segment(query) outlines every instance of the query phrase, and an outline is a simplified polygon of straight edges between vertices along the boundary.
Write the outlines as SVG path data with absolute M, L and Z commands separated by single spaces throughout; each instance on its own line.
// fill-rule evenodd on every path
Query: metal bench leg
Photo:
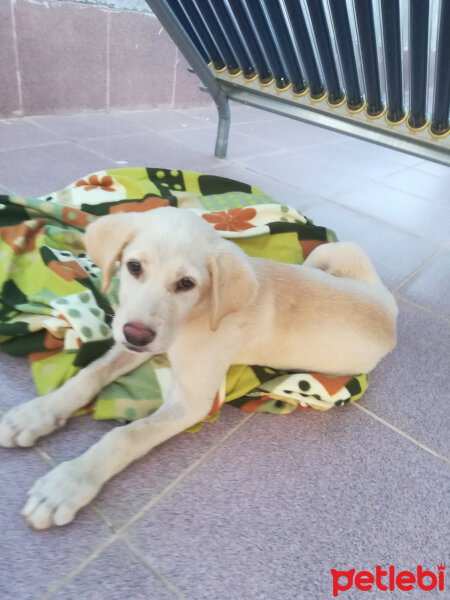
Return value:
M 215 151 L 215 155 L 220 158 L 225 158 L 227 153 L 228 138 L 230 123 L 230 110 L 227 96 L 221 88 L 219 84 L 197 49 L 193 44 L 170 6 L 170 3 L 165 0 L 145 0 L 167 32 L 172 38 L 186 59 L 198 76 L 208 92 L 212 97 L 217 107 L 219 119 Z
M 215 149 L 215 155 L 219 158 L 225 158 L 227 154 L 229 131 L 231 118 L 229 102 L 227 97 L 225 94 L 221 94 L 219 98 L 215 98 L 216 105 L 218 110 L 218 126 Z

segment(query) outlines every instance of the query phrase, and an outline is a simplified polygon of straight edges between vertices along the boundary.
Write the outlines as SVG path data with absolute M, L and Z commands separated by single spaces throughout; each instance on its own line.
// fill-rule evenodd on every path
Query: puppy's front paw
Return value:
M 45 395 L 20 405 L 12 409 L 4 416 L 0 422 L 0 445 L 7 448 L 18 446 L 28 447 L 33 445 L 38 438 L 53 431 L 64 424 L 66 419 L 61 417 L 53 410 L 48 406 Z
M 25 519 L 34 529 L 45 529 L 55 525 L 60 526 L 70 523 L 74 518 L 78 510 L 90 502 L 97 494 L 101 487 L 101 482 L 94 472 L 86 464 L 82 457 L 60 464 L 46 475 L 38 480 L 29 492 L 29 498 L 22 512 Z

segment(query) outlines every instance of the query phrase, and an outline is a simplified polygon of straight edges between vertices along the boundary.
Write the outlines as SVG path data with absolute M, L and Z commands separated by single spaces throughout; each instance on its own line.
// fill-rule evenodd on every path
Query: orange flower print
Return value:
M 93 216 L 87 213 L 69 206 L 63 206 L 63 218 L 65 222 L 70 225 L 81 227 L 85 228 L 91 221 L 95 220 Z
M 46 331 L 44 341 L 44 345 L 46 349 L 51 350 L 53 350 L 64 347 L 64 341 L 61 339 L 57 338 L 48 331 Z
M 213 402 L 213 404 L 209 413 L 201 422 L 205 422 L 214 415 L 219 410 L 221 405 L 219 393 L 217 392 Z
M 302 249 L 303 256 L 303 260 L 307 260 L 306 259 L 309 255 L 316 247 L 325 243 L 327 243 L 325 241 L 321 240 L 302 240 L 299 242 Z
M 48 263 L 47 267 L 65 280 L 68 281 L 72 281 L 75 279 L 84 279 L 88 277 L 87 273 L 84 270 L 76 261 L 67 261 L 61 262 L 53 260 Z
M 37 236 L 41 234 L 45 223 L 44 219 L 34 219 L 32 220 L 25 221 L 18 225 L 8 226 L 0 228 L 0 238 L 13 249 L 14 253 L 19 255 L 31 252 L 35 249 Z
M 103 176 L 100 181 L 99 176 L 94 174 L 88 177 L 88 181 L 84 180 L 80 180 L 76 182 L 76 187 L 84 186 L 85 191 L 88 191 L 99 188 L 105 191 L 111 192 L 116 190 L 114 189 L 112 176 L 108 175 Z
M 256 210 L 253 208 L 234 208 L 227 211 L 214 212 L 202 215 L 205 220 L 213 225 L 216 230 L 237 232 L 247 230 L 254 227 L 249 221 L 256 216 Z
M 169 200 L 158 197 L 149 197 L 140 202 L 133 202 L 121 203 L 111 206 L 109 210 L 110 213 L 113 214 L 121 212 L 144 212 L 156 208 L 170 205 Z

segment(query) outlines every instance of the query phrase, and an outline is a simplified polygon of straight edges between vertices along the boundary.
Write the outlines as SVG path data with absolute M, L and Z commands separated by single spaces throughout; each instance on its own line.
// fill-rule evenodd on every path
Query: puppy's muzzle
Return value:
M 156 332 L 143 323 L 141 322 L 129 322 L 124 325 L 123 330 L 124 336 L 127 342 L 133 346 L 137 347 L 141 347 L 145 346 L 149 344 L 153 341 L 156 336 Z

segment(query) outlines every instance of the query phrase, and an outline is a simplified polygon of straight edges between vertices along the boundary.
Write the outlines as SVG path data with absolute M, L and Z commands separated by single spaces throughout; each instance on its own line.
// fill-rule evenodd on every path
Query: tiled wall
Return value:
M 154 16 L 146 12 L 109 9 L 103 6 L 58 0 L 0 0 L 0 117 L 132 108 L 183 107 L 210 103 L 210 97 L 199 90 L 197 77 L 188 72 L 186 62 Z

